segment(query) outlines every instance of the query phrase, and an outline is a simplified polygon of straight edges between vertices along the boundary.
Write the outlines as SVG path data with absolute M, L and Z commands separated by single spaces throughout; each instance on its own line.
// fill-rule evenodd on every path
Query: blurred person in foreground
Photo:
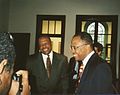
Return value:
M 75 92 L 76 95 L 89 95 L 102 94 L 106 95 L 104 94 L 111 94 L 113 93 L 112 82 L 112 73 L 110 68 L 106 62 L 105 60 L 98 56 L 99 55 L 95 53 L 93 47 L 93 41 L 91 35 L 86 32 L 81 32 L 79 33 L 74 35 L 71 41 L 71 53 L 72 51 L 74 58 L 75 56 L 75 60 L 80 61 L 82 61 L 83 65 L 82 64 L 83 70 L 82 75 L 79 81 L 78 87 L 77 88 Z
M 5 32 L 0 32 L 0 95 L 17 95 L 17 91 L 19 87 L 19 83 L 16 81 L 12 80 L 13 72 L 14 63 L 16 55 L 15 52 L 15 50 L 12 39 L 9 33 Z M 27 79 L 27 71 L 25 71 L 21 70 L 15 73 L 22 75 L 23 79 L 22 80 L 22 86 L 23 84 L 21 95 L 29 95 L 29 93 L 27 92 L 29 92 L 28 88 L 29 90 L 28 80 L 26 81 L 23 80 L 24 78 Z

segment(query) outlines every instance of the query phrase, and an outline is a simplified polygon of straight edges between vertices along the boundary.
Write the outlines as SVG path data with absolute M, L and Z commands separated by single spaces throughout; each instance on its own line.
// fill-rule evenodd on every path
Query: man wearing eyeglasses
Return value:
M 106 62 L 106 61 L 101 58 L 94 52 L 93 47 L 93 41 L 91 35 L 86 32 L 80 32 L 79 34 L 75 34 L 72 39 L 71 42 L 71 52 L 72 52 L 75 59 L 75 60 L 80 61 L 82 61 L 83 65 L 83 72 L 81 77 L 79 81 L 78 87 L 75 92 L 76 95 L 87 95 L 92 94 L 90 95 L 99 94 L 111 94 L 113 93 L 112 84 L 112 73 L 110 68 Z

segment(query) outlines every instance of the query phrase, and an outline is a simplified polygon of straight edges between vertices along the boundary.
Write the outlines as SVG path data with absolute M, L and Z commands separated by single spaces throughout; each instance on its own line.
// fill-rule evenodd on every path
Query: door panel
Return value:
M 13 35 L 14 42 L 16 53 L 16 60 L 14 69 L 15 71 L 21 69 L 25 69 L 26 61 L 26 59 L 29 54 L 29 49 L 30 37 L 30 33 L 11 33 L 12 37 Z

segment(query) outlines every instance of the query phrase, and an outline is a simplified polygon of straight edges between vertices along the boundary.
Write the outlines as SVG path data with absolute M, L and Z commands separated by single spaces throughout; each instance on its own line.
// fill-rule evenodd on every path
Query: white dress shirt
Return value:
M 76 73 L 73 77 L 73 79 L 77 79 L 78 75 L 79 64 L 78 61 L 76 61 L 74 71 L 75 69 Z
M 83 71 L 85 67 L 90 58 L 95 52 L 93 51 L 87 55 L 84 59 L 83 61 L 82 59 L 83 65 Z
M 53 55 L 53 51 L 52 51 L 47 55 L 42 53 L 43 60 L 44 62 L 45 68 L 47 68 L 46 64 L 48 55 L 49 55 L 51 63 L 52 64 Z

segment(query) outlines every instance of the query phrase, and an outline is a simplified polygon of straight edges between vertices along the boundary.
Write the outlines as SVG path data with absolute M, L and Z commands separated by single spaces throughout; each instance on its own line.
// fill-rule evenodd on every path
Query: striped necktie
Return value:
M 77 80 L 78 78 L 77 83 L 76 88 L 80 82 L 81 76 L 82 78 L 83 70 L 83 63 L 81 63 L 78 70 L 78 76 Z
M 81 76 L 82 78 L 83 70 L 83 63 L 82 63 L 79 68 L 78 75 L 78 82 L 80 82 Z
M 51 63 L 49 55 L 48 55 L 46 64 L 47 68 L 48 79 L 49 77 L 50 79 L 51 71 Z

